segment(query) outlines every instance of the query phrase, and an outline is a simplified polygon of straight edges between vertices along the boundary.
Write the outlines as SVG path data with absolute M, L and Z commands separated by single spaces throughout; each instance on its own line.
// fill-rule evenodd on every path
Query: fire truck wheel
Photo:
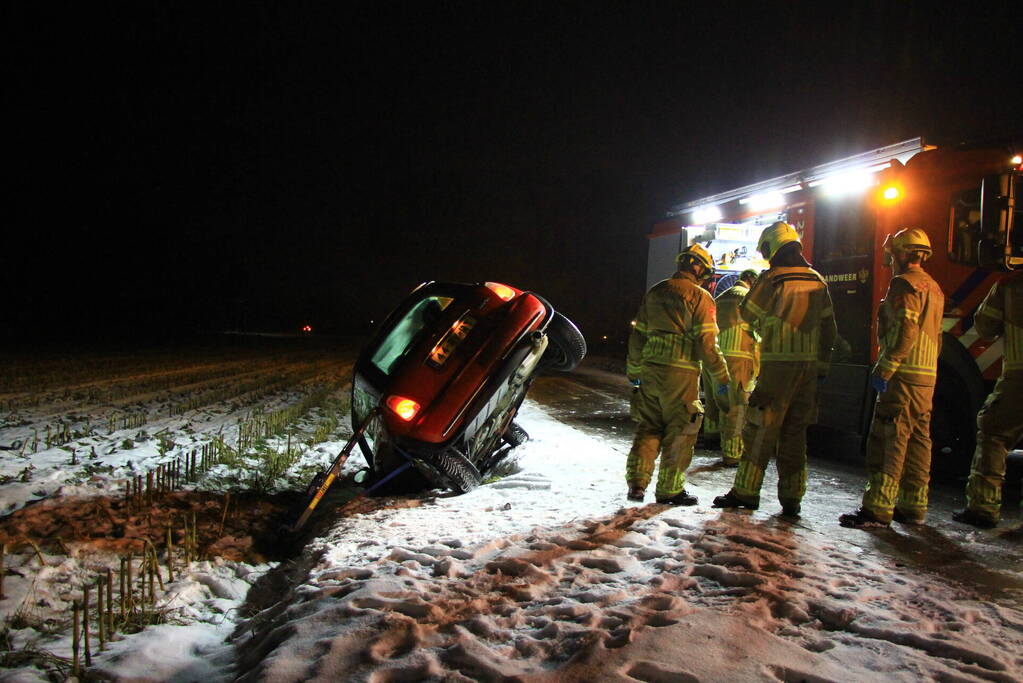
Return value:
M 585 339 L 576 325 L 561 313 L 555 311 L 547 329 L 549 344 L 540 362 L 540 366 L 545 369 L 563 372 L 568 372 L 574 369 L 587 353 L 587 347 Z
M 975 422 L 963 408 L 963 398 L 965 390 L 954 387 L 952 382 L 944 381 L 938 384 L 934 397 L 931 420 L 932 454 L 931 472 L 938 478 L 959 477 L 968 474 L 975 444 Z

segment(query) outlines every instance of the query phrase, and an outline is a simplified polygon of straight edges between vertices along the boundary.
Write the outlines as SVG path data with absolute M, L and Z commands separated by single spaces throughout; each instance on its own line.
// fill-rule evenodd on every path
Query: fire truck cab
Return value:
M 766 269 L 768 265 L 755 249 L 761 229 L 780 219 L 792 224 L 801 235 L 805 256 L 829 283 L 839 333 L 830 372 L 820 400 L 819 425 L 865 438 L 875 397 L 868 376 L 877 357 L 876 323 L 878 307 L 892 275 L 883 263 L 884 237 L 908 226 L 926 230 L 935 252 L 924 268 L 939 282 L 946 297 L 942 342 L 932 424 L 936 467 L 960 471 L 967 467 L 974 447 L 976 414 L 1002 368 L 1002 341 L 986 342 L 973 329 L 973 314 L 994 282 L 1007 270 L 1023 268 L 1023 220 L 1017 200 L 1021 193 L 1021 148 L 1010 145 L 938 148 L 917 138 L 674 206 L 649 235 L 647 287 L 671 275 L 678 250 L 698 241 L 716 258 L 717 274 L 709 287 L 713 293 L 729 287 L 744 268 Z

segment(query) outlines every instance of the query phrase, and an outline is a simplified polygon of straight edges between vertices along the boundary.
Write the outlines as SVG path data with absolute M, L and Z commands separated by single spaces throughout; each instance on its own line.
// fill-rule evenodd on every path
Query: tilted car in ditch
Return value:
M 363 350 L 355 366 L 352 393 L 352 424 L 355 431 L 363 431 L 357 441 L 369 466 L 368 482 L 379 482 L 403 466 L 428 487 L 448 488 L 461 494 L 479 485 L 510 450 L 529 438 L 513 420 L 539 368 L 570 372 L 586 354 L 586 341 L 576 326 L 538 294 L 493 282 L 475 284 L 429 282 L 418 286 L 386 319 Z

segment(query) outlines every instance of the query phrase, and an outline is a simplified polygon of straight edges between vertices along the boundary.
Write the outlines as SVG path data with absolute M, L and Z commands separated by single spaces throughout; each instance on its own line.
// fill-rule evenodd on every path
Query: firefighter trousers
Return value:
M 721 422 L 722 412 L 719 407 L 719 403 L 715 400 L 717 384 L 715 379 L 704 369 L 701 374 L 704 397 L 704 418 L 702 427 L 705 437 L 713 435 L 719 435 L 722 428 Z
M 743 454 L 743 439 L 742 435 L 747 409 L 754 384 L 754 361 L 747 359 L 726 357 L 731 379 L 728 393 L 727 410 L 723 410 L 720 425 L 722 459 L 732 462 L 740 461 Z
M 632 411 L 638 422 L 635 438 L 626 463 L 626 479 L 629 486 L 645 489 L 652 478 L 655 462 L 660 458 L 655 494 L 657 498 L 668 498 L 684 490 L 686 471 L 691 463 L 697 436 L 703 418 L 703 409 L 698 397 L 700 372 L 693 370 L 653 364 L 643 366 L 640 389 L 633 394 Z
M 754 385 L 754 361 L 747 359 L 725 356 L 730 375 L 730 380 L 727 398 L 723 400 L 716 395 L 717 383 L 705 370 L 702 375 L 704 395 L 705 411 L 703 427 L 705 435 L 718 433 L 720 437 L 720 448 L 724 460 L 734 462 L 741 460 L 743 450 L 742 431 L 750 395 Z
M 808 426 L 816 421 L 817 363 L 812 361 L 763 361 L 756 387 L 750 396 L 742 433 L 744 451 L 732 486 L 732 495 L 748 503 L 759 504 L 760 493 L 767 465 L 774 457 L 777 461 L 778 477 L 778 498 L 783 503 L 799 503 L 805 493 L 806 481 L 806 431 Z
M 1023 371 L 1007 371 L 998 381 L 978 415 L 977 421 L 978 427 L 977 444 L 966 489 L 967 508 L 996 522 L 1000 517 L 1002 489 L 1005 475 L 1007 454 L 1023 436 Z
M 905 382 L 896 374 L 889 382 L 886 391 L 878 395 L 867 443 L 866 464 L 868 478 L 861 506 L 881 521 L 890 522 L 896 508 L 910 519 L 922 520 L 927 512 L 931 456 L 930 423 L 934 386 L 918 385 Z

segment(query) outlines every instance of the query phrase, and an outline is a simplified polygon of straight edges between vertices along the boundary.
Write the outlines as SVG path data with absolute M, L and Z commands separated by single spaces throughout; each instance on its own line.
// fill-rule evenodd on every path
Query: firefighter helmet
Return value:
M 783 245 L 794 242 L 800 243 L 800 239 L 796 230 L 789 224 L 779 220 L 763 230 L 758 243 L 758 249 L 765 259 L 770 260 L 778 251 Z
M 905 253 L 922 252 L 925 259 L 932 255 L 932 248 L 928 235 L 922 230 L 918 228 L 906 228 L 897 232 L 894 236 L 889 234 L 884 243 L 884 250 L 890 253 L 895 251 L 899 251 Z
M 755 283 L 759 278 L 759 274 L 756 270 L 752 269 L 745 269 L 738 275 L 738 280 L 747 281 L 751 283 Z
M 714 260 L 704 247 L 697 243 L 688 247 L 679 253 L 676 258 L 676 264 L 682 265 L 689 261 L 693 261 L 703 266 L 706 270 L 706 275 L 711 275 L 715 272 Z

